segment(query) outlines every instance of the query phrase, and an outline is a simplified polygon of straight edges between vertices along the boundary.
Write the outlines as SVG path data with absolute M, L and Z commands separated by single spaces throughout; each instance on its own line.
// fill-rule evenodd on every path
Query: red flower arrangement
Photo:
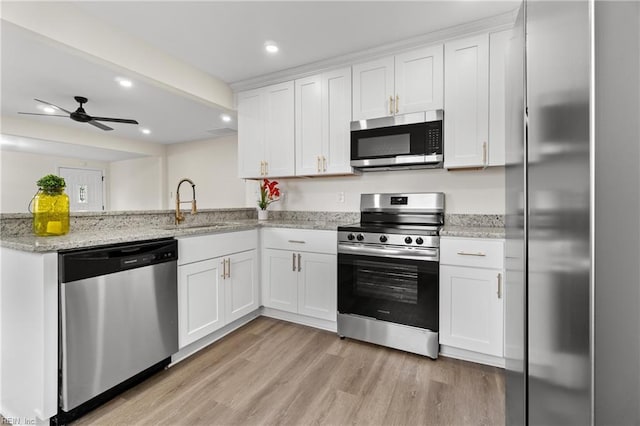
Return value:
M 265 178 L 260 186 L 260 198 L 258 201 L 258 205 L 261 210 L 266 210 L 269 204 L 273 202 L 278 201 L 280 196 L 280 191 L 278 187 L 277 188 L 278 182 L 276 181 L 270 181 Z

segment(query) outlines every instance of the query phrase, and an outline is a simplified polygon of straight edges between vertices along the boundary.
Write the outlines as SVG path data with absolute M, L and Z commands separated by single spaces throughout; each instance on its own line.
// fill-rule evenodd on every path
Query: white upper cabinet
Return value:
M 295 117 L 296 175 L 303 176 L 334 174 L 348 174 L 353 172 L 349 164 L 350 160 L 351 85 L 351 68 L 345 68 L 297 80 L 295 84 Z
M 489 92 L 489 166 L 496 166 L 505 165 L 506 102 L 505 83 L 506 85 L 506 61 L 508 45 L 512 33 L 511 29 L 489 34 L 489 65 L 490 69 Z
M 295 175 L 294 138 L 294 85 L 292 81 L 265 87 L 265 103 L 266 107 L 264 115 L 266 119 L 265 128 L 265 175 L 274 177 L 291 176 Z
M 353 111 L 352 116 L 354 121 L 387 116 L 393 114 L 392 106 L 394 93 L 394 57 L 390 57 L 352 66 L 353 67 Z
M 244 178 L 249 178 L 260 177 L 262 174 L 264 158 L 264 129 L 262 113 L 263 109 L 262 100 L 262 91 L 258 89 L 239 93 L 237 97 L 238 133 L 238 169 L 239 177 Z
M 443 45 L 436 45 L 353 66 L 353 120 L 360 120 L 427 110 L 439 109 L 443 108 Z
M 489 37 L 487 33 L 478 36 L 452 41 L 445 44 L 445 82 L 444 155 L 446 168 L 482 167 L 488 165 L 488 119 L 489 97 Z
M 443 45 L 438 45 L 401 54 L 395 56 L 395 85 L 396 97 L 394 101 L 395 113 L 401 114 L 422 111 L 443 109 Z
M 239 177 L 244 178 L 278 177 L 293 176 L 295 171 L 294 152 L 294 85 L 292 81 L 253 90 L 239 93 L 237 99 L 238 121 L 238 163 Z

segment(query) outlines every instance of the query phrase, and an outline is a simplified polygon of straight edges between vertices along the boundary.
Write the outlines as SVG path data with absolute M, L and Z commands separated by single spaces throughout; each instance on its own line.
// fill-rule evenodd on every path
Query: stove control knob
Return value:
M 423 239 L 421 237 L 417 237 L 419 238 L 416 238 L 415 242 L 417 243 L 415 244 L 421 245 L 424 243 Z
M 364 239 L 364 235 L 362 234 L 358 234 L 357 237 L 356 237 L 358 241 L 363 241 Z
M 411 237 L 406 237 L 405 240 L 404 240 L 406 244 L 411 244 L 413 240 L 412 239 Z
M 388 239 L 386 235 L 381 235 L 379 238 L 380 242 L 385 243 L 383 242 L 387 242 Z
M 352 241 L 355 237 L 353 233 L 350 233 L 347 235 L 347 239 L 351 241 L 351 239 Z

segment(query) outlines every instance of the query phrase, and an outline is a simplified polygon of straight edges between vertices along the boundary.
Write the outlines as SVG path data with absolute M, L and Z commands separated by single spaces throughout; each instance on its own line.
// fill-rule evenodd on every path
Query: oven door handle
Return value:
M 358 245 L 338 244 L 338 253 L 343 254 L 366 255 L 389 258 L 432 261 L 439 261 L 439 249 L 427 249 L 423 248 L 417 249 L 399 249 L 375 247 L 370 246 Z

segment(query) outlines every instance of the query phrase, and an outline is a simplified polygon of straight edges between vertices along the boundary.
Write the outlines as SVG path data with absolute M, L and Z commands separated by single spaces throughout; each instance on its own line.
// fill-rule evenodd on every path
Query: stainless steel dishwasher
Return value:
M 59 405 L 57 424 L 64 424 L 101 404 L 123 390 L 141 381 L 169 364 L 171 355 L 178 351 L 177 274 L 177 241 L 171 239 L 117 245 L 59 253 L 59 370 Z

